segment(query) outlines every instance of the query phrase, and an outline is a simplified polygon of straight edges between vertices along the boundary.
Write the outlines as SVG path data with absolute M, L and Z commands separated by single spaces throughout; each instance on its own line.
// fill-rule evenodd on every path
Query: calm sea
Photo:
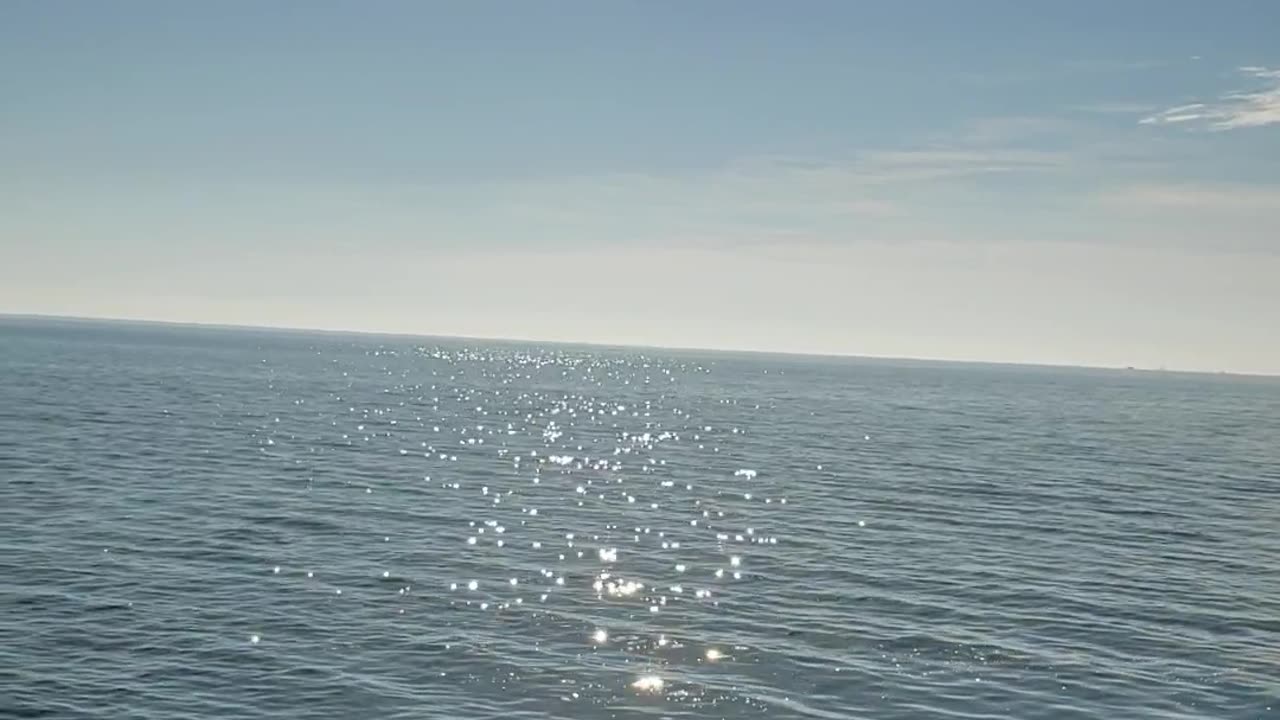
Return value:
M 1268 718 L 1280 715 L 1280 381 L 1237 377 L 831 359 L 10 319 L 0 319 L 0 717 L 185 719 L 190 718 Z

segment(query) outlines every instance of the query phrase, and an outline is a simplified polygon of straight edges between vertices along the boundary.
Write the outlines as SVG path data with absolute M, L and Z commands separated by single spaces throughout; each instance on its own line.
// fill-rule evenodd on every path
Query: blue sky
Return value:
M 1280 196 L 1280 4 L 1272 2 L 544 2 L 11 2 L 0 4 L 0 311 L 770 350 L 1280 372 L 1280 245 L 1274 230 Z

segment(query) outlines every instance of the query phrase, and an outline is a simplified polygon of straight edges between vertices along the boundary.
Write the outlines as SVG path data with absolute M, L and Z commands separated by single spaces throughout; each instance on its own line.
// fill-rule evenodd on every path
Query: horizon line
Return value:
M 212 330 L 268 331 L 432 340 L 452 340 L 515 343 L 528 343 L 610 349 L 652 350 L 754 355 L 769 355 L 787 357 L 933 364 L 980 365 L 1014 367 L 1103 371 L 1130 373 L 1222 376 L 1267 379 L 1280 378 L 1280 372 L 1243 372 L 1224 370 L 1180 369 L 1058 363 L 880 355 L 851 353 L 830 353 L 763 349 L 640 344 L 471 335 L 446 335 L 418 332 L 363 330 L 307 326 L 264 325 L 168 320 L 150 318 L 11 312 L 0 311 L 0 320 L 9 319 L 44 321 L 64 321 L 111 324 L 129 324 Z

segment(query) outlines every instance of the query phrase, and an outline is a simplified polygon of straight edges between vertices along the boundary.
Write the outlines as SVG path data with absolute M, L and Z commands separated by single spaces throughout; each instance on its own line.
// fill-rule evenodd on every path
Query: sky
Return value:
M 1280 373 L 1280 2 L 940 0 L 702 0 L 219 2 L 8 0 L 0 4 L 0 312 L 789 352 Z

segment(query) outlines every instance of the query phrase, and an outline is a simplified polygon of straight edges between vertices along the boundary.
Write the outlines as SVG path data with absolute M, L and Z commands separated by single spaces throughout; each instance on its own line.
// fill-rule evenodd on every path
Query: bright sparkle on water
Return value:
M 632 683 L 632 687 L 643 692 L 660 692 L 663 688 L 665 684 L 663 679 L 659 676 L 655 675 L 644 675 L 637 679 Z
M 478 344 L 414 345 L 309 338 L 282 345 L 254 339 L 252 368 L 212 367 L 222 350 L 180 353 L 110 374 L 81 377 L 76 387 L 116 386 L 117 399 L 80 412 L 114 414 L 147 392 L 167 392 L 165 424 L 79 423 L 87 434 L 118 428 L 110 447 L 173 434 L 168 443 L 132 449 L 138 468 L 101 455 L 105 493 L 86 502 L 110 514 L 111 523 L 79 536 L 92 552 L 94 586 L 62 587 L 56 573 L 30 591 L 78 613 L 64 636 L 56 623 L 30 634 L 29 655 L 86 629 L 92 692 L 103 685 L 96 647 L 113 645 L 105 630 L 172 634 L 182 642 L 145 638 L 158 647 L 201 647 L 188 629 L 215 626 L 238 638 L 253 628 L 270 639 L 241 662 L 214 662 L 199 671 L 227 686 L 273 685 L 221 714 L 246 715 L 312 701 L 319 715 L 352 716 L 369 688 L 386 691 L 376 710 L 394 716 L 426 699 L 480 716 L 655 717 L 1011 715 L 1096 697 L 1131 711 L 1143 696 L 1168 717 L 1247 717 L 1268 657 L 1251 635 L 1263 627 L 1247 608 L 1264 606 L 1254 577 L 1210 561 L 1213 543 L 1233 547 L 1234 560 L 1266 578 L 1265 531 L 1231 533 L 1214 518 L 1248 518 L 1258 505 L 1219 503 L 1215 515 L 1185 512 L 1252 487 L 1247 469 L 1224 472 L 1207 496 L 1168 459 L 1186 444 L 1199 478 L 1216 477 L 1215 451 L 1229 446 L 1263 468 L 1270 444 L 1230 444 L 1270 421 L 1259 408 L 1235 426 L 1207 394 L 1179 400 L 1141 393 L 1132 377 L 1086 405 L 1048 382 L 1003 375 L 967 393 L 965 371 L 891 371 L 799 361 L 796 383 L 759 372 L 776 360 L 723 357 L 700 363 L 681 356 Z M 35 496 L 21 476 L 53 473 L 59 459 L 32 455 L 13 465 L 19 500 Z M 1152 418 L 1175 408 L 1210 408 L 1182 422 L 1179 443 L 1163 442 Z M 155 540 L 228 550 L 167 561 Z M 181 512 L 208 523 L 210 540 L 195 544 L 172 521 Z M 200 690 L 182 686 L 194 716 L 211 714 Z M 126 507 L 146 487 L 174 501 Z M 1137 460 L 1109 440 L 1111 432 L 1128 432 Z M 72 535 L 66 525 L 42 529 L 46 544 Z M 1211 638 L 1210 623 L 1241 628 L 1231 639 Z M 122 348 L 81 360 L 106 365 Z M 171 495 L 177 473 L 197 479 Z M 72 493 L 74 483 L 48 483 L 49 492 Z M 572 705 L 538 714 L 545 700 Z M 22 438 L 23 424 L 9 421 L 8 436 Z M 1216 429 L 1210 442 L 1195 434 L 1201 425 Z M 1190 609 L 1187 586 L 1205 595 Z M 37 397 L 7 407 L 44 407 Z

